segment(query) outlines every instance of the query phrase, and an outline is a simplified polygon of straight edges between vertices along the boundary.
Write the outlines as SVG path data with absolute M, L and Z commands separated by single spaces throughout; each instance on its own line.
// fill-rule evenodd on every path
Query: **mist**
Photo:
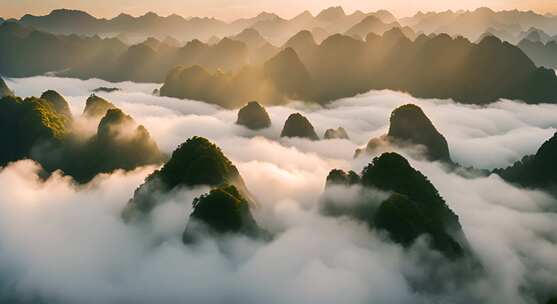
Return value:
M 555 198 L 543 192 L 521 189 L 506 183 L 497 176 L 467 178 L 446 169 L 443 164 L 424 162 L 402 151 L 414 167 L 427 176 L 459 217 L 469 242 L 485 269 L 483 274 L 468 273 L 465 265 L 450 262 L 426 248 L 427 240 L 420 240 L 412 248 L 404 249 L 363 224 L 344 218 L 328 218 L 319 214 L 318 206 L 329 170 L 336 168 L 360 172 L 371 160 L 372 155 L 353 159 L 354 151 L 375 137 L 387 132 L 390 113 L 395 107 L 408 103 L 418 104 L 447 140 L 453 160 L 465 166 L 487 169 L 507 166 L 533 152 L 557 130 L 557 105 L 530 105 L 505 99 L 484 107 L 463 105 L 447 100 L 417 99 L 401 92 L 377 91 L 336 101 L 325 107 L 294 102 L 286 106 L 267 107 L 273 126 L 258 133 L 234 124 L 237 112 L 200 102 L 153 96 L 151 92 L 160 84 L 110 83 L 99 80 L 81 80 L 47 77 L 34 77 L 21 79 L 6 79 L 9 87 L 22 97 L 40 94 L 47 89 L 54 89 L 66 97 L 74 115 L 80 114 L 91 91 L 99 86 L 118 87 L 120 91 L 97 94 L 112 102 L 147 128 L 163 152 L 170 153 L 190 136 L 203 136 L 216 143 L 238 168 L 248 187 L 260 206 L 253 211 L 258 224 L 277 235 L 271 242 L 260 242 L 240 237 L 226 238 L 221 245 L 209 240 L 195 247 L 183 246 L 181 239 L 193 198 L 207 192 L 208 188 L 184 189 L 160 199 L 164 201 L 143 225 L 126 225 L 120 218 L 121 211 L 143 179 L 156 168 L 151 167 L 100 175 L 82 187 L 58 173 L 44 181 L 39 179 L 39 166 L 31 161 L 18 161 L 0 171 L 0 183 L 7 186 L 0 194 L 0 279 L 5 293 L 31 300 L 66 303 L 132 302 L 249 303 L 533 303 L 557 290 L 557 222 Z M 279 138 L 284 121 L 294 111 L 307 116 L 320 136 L 329 128 L 345 127 L 351 139 L 314 141 Z M 416 293 L 416 287 L 429 283 L 431 274 L 443 284 L 437 288 Z

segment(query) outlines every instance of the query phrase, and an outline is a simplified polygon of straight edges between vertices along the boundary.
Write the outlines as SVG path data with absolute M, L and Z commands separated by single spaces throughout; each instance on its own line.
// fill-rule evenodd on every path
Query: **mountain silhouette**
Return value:
M 308 99 L 308 92 L 312 85 L 310 75 L 306 68 L 299 58 L 296 52 L 292 48 L 287 48 L 265 63 L 263 67 L 265 78 L 272 82 L 278 91 L 293 99 Z
M 228 73 L 220 71 L 213 73 L 202 67 L 197 65 L 189 67 L 179 66 L 168 73 L 166 80 L 160 91 L 161 96 L 184 98 L 209 102 L 228 108 L 236 108 L 243 105 L 246 100 L 264 100 L 268 104 L 283 104 L 289 99 L 307 99 L 311 91 L 312 81 L 309 74 L 293 49 L 285 49 L 269 60 L 261 67 L 246 66 L 236 73 Z
M 304 138 L 312 140 L 320 140 L 316 133 L 312 125 L 306 117 L 299 113 L 294 113 L 289 116 L 285 123 L 281 133 L 281 137 L 291 137 Z
M 525 156 L 522 160 L 516 162 L 511 166 L 507 168 L 494 170 L 493 173 L 497 174 L 510 183 L 516 184 L 523 187 L 537 189 L 545 189 L 557 195 L 557 133 L 542 145 L 534 155 Z
M 0 98 L 8 96 L 12 96 L 13 94 L 13 93 L 9 88 L 3 79 L 0 76 Z
M 523 39 L 517 46 L 539 67 L 543 67 L 547 68 L 556 69 L 557 67 L 557 41 L 552 41 L 545 43 L 538 41 L 532 41 L 528 39 Z
M 388 149 L 412 147 L 420 146 L 425 148 L 424 154 L 429 161 L 442 161 L 448 163 L 452 163 L 450 156 L 448 144 L 444 137 L 435 127 L 420 107 L 413 104 L 408 104 L 397 108 L 391 113 L 390 120 L 390 125 L 388 133 L 384 136 L 370 140 L 365 150 L 369 154 L 373 154 L 389 145 Z M 359 155 L 360 151 L 355 154 Z
M 237 124 L 244 126 L 250 129 L 255 130 L 267 128 L 271 126 L 271 120 L 267 112 L 264 107 L 260 105 L 257 101 L 252 101 L 245 106 L 239 110 L 238 115 Z
M 395 27 L 400 27 L 400 23 L 399 25 L 397 21 L 389 24 L 387 24 L 382 21 L 377 17 L 373 15 L 370 15 L 363 20 L 359 23 L 350 28 L 345 34 L 349 36 L 354 36 L 366 38 L 369 33 L 374 33 L 380 35 L 389 30 Z
M 336 129 L 330 129 L 326 130 L 326 131 L 323 138 L 326 139 L 349 139 L 349 137 L 345 129 L 341 127 L 340 127 Z

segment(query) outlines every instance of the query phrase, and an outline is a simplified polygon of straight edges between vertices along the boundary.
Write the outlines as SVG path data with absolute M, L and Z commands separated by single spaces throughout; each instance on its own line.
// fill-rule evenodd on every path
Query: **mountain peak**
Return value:
M 446 140 L 442 134 L 440 134 L 421 108 L 413 104 L 407 104 L 396 109 L 392 112 L 390 120 L 390 126 L 388 134 L 389 137 L 396 140 L 425 146 L 427 150 L 426 154 L 430 160 L 435 160 L 450 161 L 449 148 Z
M 150 212 L 157 204 L 155 197 L 162 193 L 166 193 L 181 187 L 190 187 L 201 186 L 220 187 L 224 185 L 234 185 L 243 196 L 249 199 L 249 194 L 242 178 L 238 170 L 224 154 L 219 147 L 204 138 L 195 136 L 189 139 L 178 147 L 172 154 L 171 158 L 165 163 L 161 169 L 156 171 L 150 175 L 140 187 L 135 191 L 134 196 L 130 201 L 124 212 L 124 217 L 130 219 L 138 215 Z
M 238 112 L 237 124 L 242 125 L 250 129 L 255 130 L 267 128 L 271 126 L 271 121 L 266 109 L 262 106 L 256 101 L 251 101 Z
M 327 21 L 331 22 L 339 19 L 346 16 L 346 14 L 344 10 L 341 6 L 333 6 L 335 7 L 330 7 L 320 12 L 316 17 L 318 19 L 323 21 Z
M 300 113 L 295 113 L 290 115 L 284 125 L 283 129 L 281 133 L 281 137 L 291 137 L 304 138 L 312 140 L 318 140 L 319 138 L 315 131 L 313 126 L 307 118 Z
M 83 116 L 91 118 L 99 117 L 103 117 L 109 109 L 116 109 L 116 106 L 110 102 L 94 94 L 92 94 L 86 101 L 86 105 L 83 112 Z
M 7 96 L 12 96 L 13 94 L 13 93 L 9 88 L 1 76 L 0 79 L 0 98 Z

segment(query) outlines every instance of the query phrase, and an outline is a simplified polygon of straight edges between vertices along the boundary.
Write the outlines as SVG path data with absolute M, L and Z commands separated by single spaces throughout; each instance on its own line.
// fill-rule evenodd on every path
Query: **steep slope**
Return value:
M 194 137 L 189 139 L 175 150 L 170 158 L 161 169 L 156 171 L 147 178 L 144 184 L 139 187 L 135 192 L 133 198 L 129 201 L 123 214 L 125 219 L 132 220 L 147 214 L 158 205 L 157 196 L 166 194 L 183 187 L 208 186 L 215 188 L 222 186 L 226 184 L 235 186 L 242 195 L 249 200 L 249 194 L 242 178 L 237 169 L 218 147 L 204 138 L 198 137 Z
M 192 244 L 204 235 L 217 236 L 235 234 L 245 235 L 251 237 L 258 237 L 263 234 L 252 215 L 250 210 L 250 206 L 248 202 L 233 185 L 223 185 L 193 200 L 193 211 L 190 216 L 182 237 L 184 244 Z
M 280 92 L 293 99 L 305 99 L 310 98 L 309 93 L 312 87 L 310 75 L 306 68 L 299 58 L 296 52 L 290 48 L 286 48 L 278 54 L 265 63 L 263 67 L 263 71 L 265 78 L 269 80 L 276 88 Z
M 414 148 L 418 146 L 425 148 L 424 154 L 428 160 L 435 161 L 442 161 L 447 163 L 451 163 L 451 161 L 448 144 L 444 137 L 435 127 L 425 114 L 421 108 L 413 104 L 408 104 L 397 108 L 391 114 L 388 134 L 379 138 L 375 138 L 370 141 L 366 147 L 366 152 L 372 154 L 383 148 L 392 149 L 397 149 Z
M 367 223 L 370 228 L 386 231 L 392 240 L 405 246 L 411 246 L 420 236 L 428 236 L 431 240 L 431 247 L 450 257 L 455 258 L 464 255 L 469 249 L 457 215 L 450 209 L 431 182 L 420 172 L 411 167 L 405 158 L 395 153 L 386 153 L 374 159 L 363 171 L 361 177 L 353 172 L 346 173 L 340 170 L 332 170 L 327 180 L 327 189 L 335 187 L 334 191 L 347 191 L 347 186 L 361 186 L 359 201 L 351 205 L 342 205 L 330 199 L 323 199 L 322 204 L 322 211 L 326 214 L 332 216 L 348 216 Z M 371 197 L 367 191 L 377 192 L 378 189 L 382 193 Z
M 271 120 L 265 108 L 256 101 L 252 101 L 245 106 L 239 110 L 238 115 L 237 124 L 242 125 L 248 128 L 253 130 L 257 130 L 267 128 L 271 126 Z
M 386 31 L 396 27 L 401 27 L 397 22 L 387 24 L 381 21 L 378 17 L 372 15 L 367 17 L 359 23 L 350 28 L 345 34 L 349 36 L 366 38 L 369 33 L 373 33 L 378 35 L 382 35 Z
M 83 112 L 83 116 L 87 118 L 99 118 L 104 116 L 108 110 L 112 109 L 116 109 L 116 106 L 110 102 L 94 94 L 93 94 L 86 100 L 86 104 Z
M 48 101 L 51 102 L 55 110 L 56 111 L 61 114 L 66 116 L 68 119 L 72 119 L 72 114 L 68 103 L 64 97 L 57 92 L 53 90 L 47 90 L 42 94 L 40 98 Z
M 67 120 L 64 116 L 56 112 L 52 104 L 45 100 L 32 97 L 22 100 L 21 98 L 12 96 L 7 96 L 0 99 L 0 137 L 3 141 L 3 149 L 0 149 L 0 166 L 4 166 L 9 162 L 31 157 L 32 151 L 44 145 L 59 144 L 68 133 Z
M 0 76 L 0 98 L 8 96 L 12 96 L 13 94 L 13 93 L 9 88 L 3 79 Z
M 557 194 L 557 132 L 553 137 L 547 140 L 538 150 L 534 155 L 525 156 L 522 160 L 516 162 L 511 166 L 507 168 L 494 170 L 494 173 L 499 175 L 508 182 L 529 188 L 545 189 L 553 193 Z
M 345 129 L 341 127 L 336 128 L 338 129 L 330 129 L 326 130 L 326 131 L 323 138 L 326 139 L 349 139 L 349 137 Z
M 319 138 L 315 131 L 313 126 L 306 117 L 299 113 L 294 113 L 289 116 L 285 123 L 281 133 L 281 137 L 291 137 L 304 138 L 312 140 L 319 140 Z

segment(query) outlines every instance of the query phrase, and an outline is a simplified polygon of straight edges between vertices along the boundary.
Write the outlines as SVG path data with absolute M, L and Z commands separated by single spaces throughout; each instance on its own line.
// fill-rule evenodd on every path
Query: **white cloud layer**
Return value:
M 237 113 L 199 102 L 152 96 L 156 84 L 108 83 L 103 81 L 34 77 L 25 79 L 7 79 L 8 84 L 20 96 L 39 95 L 44 90 L 55 89 L 68 98 L 74 115 L 79 115 L 92 89 L 102 86 L 118 86 L 122 91 L 100 95 L 115 103 L 147 128 L 165 152 L 171 152 L 179 144 L 194 135 L 204 136 L 217 143 L 238 167 L 249 189 L 262 206 L 254 212 L 258 222 L 267 229 L 280 234 L 273 241 L 263 244 L 240 238 L 226 240 L 223 246 L 208 241 L 199 248 L 184 247 L 180 241 L 192 199 L 208 189 L 186 189 L 164 199 L 165 203 L 154 211 L 151 222 L 140 227 L 122 224 L 119 213 L 135 189 L 154 168 L 139 169 L 133 172 L 99 176 L 89 185 L 78 187 L 67 178 L 55 175 L 45 182 L 39 181 L 37 165 L 29 161 L 16 162 L 0 172 L 0 286 L 19 295 L 65 303 L 176 303 L 289 303 L 536 303 L 535 295 L 543 297 L 557 291 L 557 217 L 551 210 L 557 209 L 557 201 L 545 193 L 518 189 L 493 176 L 470 179 L 446 171 L 438 164 L 411 160 L 412 164 L 430 178 L 449 205 L 459 216 L 467 237 L 486 269 L 486 274 L 469 281 L 463 265 L 448 265 L 447 269 L 419 243 L 410 250 L 405 251 L 362 225 L 345 219 L 324 218 L 317 213 L 317 203 L 323 192 L 326 175 L 333 168 L 361 170 L 371 159 L 353 159 L 353 151 L 371 138 L 386 133 L 390 111 L 405 103 L 418 103 L 448 141 L 453 159 L 463 165 L 484 168 L 503 167 L 533 152 L 556 131 L 557 123 L 557 105 L 527 105 L 511 101 L 501 101 L 486 107 L 467 106 L 439 100 L 420 100 L 401 93 L 380 91 L 337 101 L 325 109 L 296 104 L 268 108 L 274 126 L 258 133 L 233 124 Z M 299 139 L 281 139 L 279 135 L 284 121 L 295 110 L 307 116 L 321 136 L 327 128 L 345 127 L 352 139 L 312 142 Z M 441 287 L 417 293 L 415 287 L 429 284 L 433 268 Z

